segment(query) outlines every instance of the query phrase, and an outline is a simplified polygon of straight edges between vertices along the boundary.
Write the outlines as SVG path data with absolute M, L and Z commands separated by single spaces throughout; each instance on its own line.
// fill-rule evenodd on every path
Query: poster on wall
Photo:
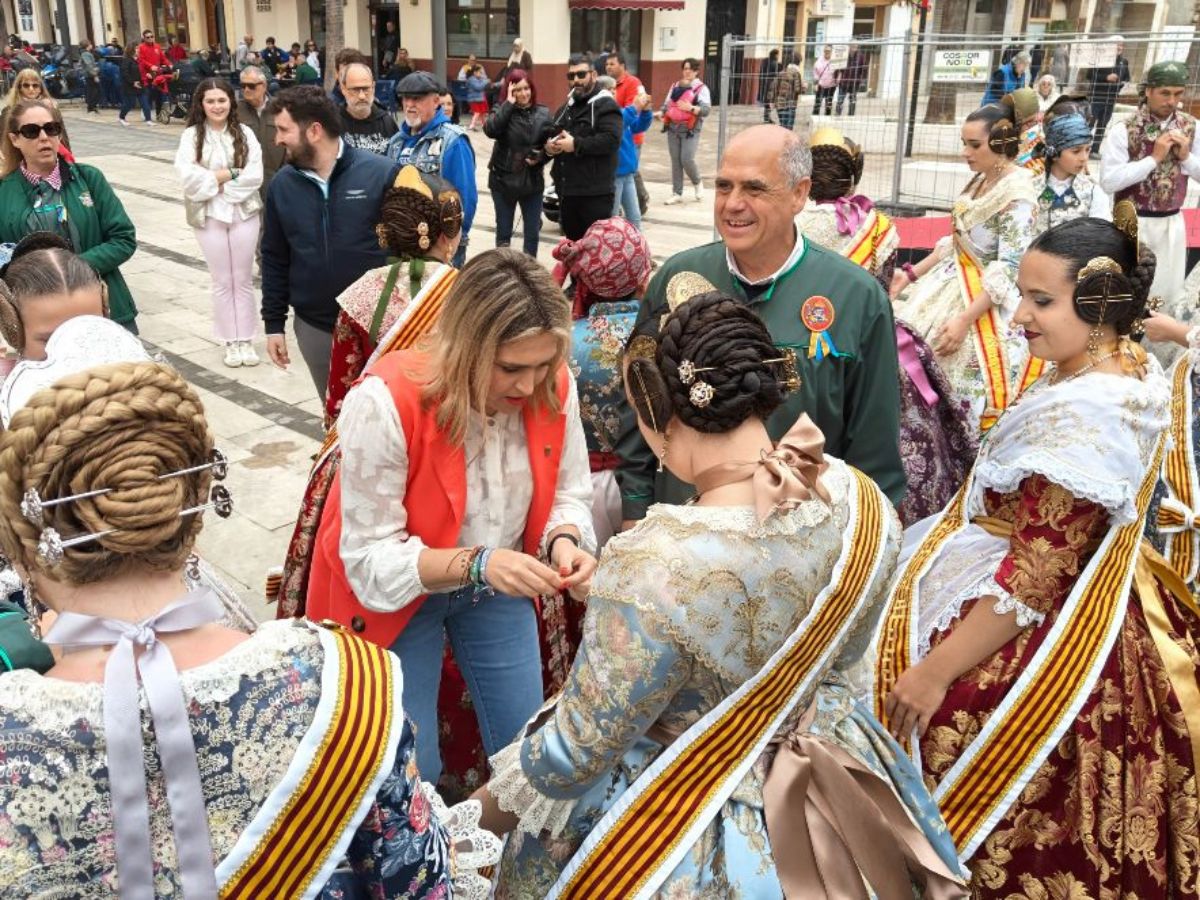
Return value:
M 20 30 L 30 32 L 34 30 L 34 24 L 32 4 L 32 0 L 18 0 L 18 13 L 20 21 Z
M 937 50 L 934 54 L 932 77 L 933 82 L 964 82 L 987 83 L 991 70 L 991 50 Z

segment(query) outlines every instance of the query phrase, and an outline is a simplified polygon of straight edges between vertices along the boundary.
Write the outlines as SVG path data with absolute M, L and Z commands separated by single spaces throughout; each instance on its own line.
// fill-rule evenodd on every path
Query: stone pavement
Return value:
M 119 127 L 111 110 L 96 116 L 69 107 L 63 111 L 76 158 L 102 169 L 137 226 L 139 249 L 122 269 L 140 308 L 138 323 L 144 341 L 161 351 L 200 392 L 217 442 L 231 461 L 228 482 L 236 509 L 227 521 L 209 515 L 199 541 L 201 553 L 239 590 L 259 618 L 270 618 L 274 611 L 261 600 L 265 571 L 281 561 L 293 527 L 310 462 L 320 443 L 322 406 L 289 338 L 295 361 L 288 372 L 266 363 L 254 368 L 228 369 L 221 364 L 222 350 L 211 334 L 210 277 L 191 228 L 185 222 L 181 191 L 172 164 L 183 125 Z M 655 131 L 648 139 L 643 158 L 653 204 L 643 226 L 654 255 L 660 261 L 679 250 L 711 240 L 711 174 L 715 166 L 715 153 L 704 149 L 705 202 L 663 207 L 671 187 L 665 143 Z M 486 184 L 491 141 L 478 132 L 470 135 L 477 153 L 480 201 L 469 249 L 471 256 L 494 244 L 494 215 Z M 551 262 L 550 251 L 561 235 L 547 222 L 542 230 L 542 262 Z M 705 134 L 707 147 L 715 148 L 715 134 Z

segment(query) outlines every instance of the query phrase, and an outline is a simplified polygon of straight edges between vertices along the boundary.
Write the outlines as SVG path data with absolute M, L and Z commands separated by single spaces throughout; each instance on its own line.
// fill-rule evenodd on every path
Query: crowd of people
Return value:
M 567 60 L 568 97 L 555 111 L 540 103 L 530 53 L 518 42 L 497 85 L 471 64 L 485 136 L 497 247 L 465 255 L 479 201 L 474 148 L 448 87 L 419 69 L 397 79 L 400 121 L 377 111 L 376 66 L 412 66 L 396 40 L 375 60 L 348 49 L 333 59 L 336 95 L 302 82 L 268 95 L 274 70 L 245 38 L 235 86 L 215 76 L 198 82 L 174 161 L 188 218 L 212 277 L 213 329 L 228 367 L 256 365 L 260 319 L 271 364 L 290 366 L 289 335 L 324 404 L 324 430 L 272 596 L 279 620 L 255 625 L 194 549 L 198 531 L 236 503 L 196 390 L 136 339 L 136 307 L 118 269 L 136 250 L 135 230 L 101 172 L 70 157 L 58 107 L 19 84 L 4 122 L 0 241 L 15 245 L 0 275 L 0 333 L 17 356 L 0 386 L 0 543 L 10 595 L 0 625 L 0 883 L 15 896 L 78 896 L 98 885 L 121 896 L 554 897 L 1200 897 L 1200 529 L 1196 529 L 1200 395 L 1200 269 L 1187 278 L 1181 204 L 1200 167 L 1195 120 L 1180 108 L 1187 66 L 1163 61 L 1147 70 L 1137 112 L 1114 126 L 1085 98 L 1011 85 L 961 123 L 962 156 L 972 174 L 952 208 L 951 233 L 917 262 L 903 256 L 896 223 L 859 190 L 866 156 L 854 137 L 828 126 L 800 136 L 773 93 L 779 119 L 734 134 L 717 165 L 711 198 L 718 239 L 654 263 L 640 223 L 639 146 L 657 107 L 617 49 Z M 712 98 L 691 59 L 658 107 L 672 162 L 671 204 L 705 198 L 695 153 Z M 561 206 L 553 270 L 536 259 L 547 165 Z M 855 109 L 858 62 L 846 77 L 817 73 L 818 107 Z M 524 253 L 508 247 L 521 210 Z M 1087 169 L 1098 130 L 1102 169 Z M 251 277 L 261 255 L 261 301 Z

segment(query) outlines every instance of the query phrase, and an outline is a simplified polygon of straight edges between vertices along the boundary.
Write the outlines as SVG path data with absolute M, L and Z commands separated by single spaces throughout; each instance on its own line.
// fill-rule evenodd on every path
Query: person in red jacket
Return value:
M 584 600 L 595 568 L 589 466 L 576 389 L 566 363 L 572 325 L 569 306 L 552 276 L 533 259 L 515 250 L 494 249 L 469 261 L 444 299 L 436 335 L 418 351 L 395 351 L 377 360 L 345 398 L 338 422 L 342 462 L 330 488 L 313 546 L 306 612 L 312 620 L 332 619 L 400 656 L 404 676 L 403 705 L 417 725 L 417 757 L 425 777 L 435 784 L 442 770 L 437 709 L 446 638 L 473 701 L 484 749 L 490 756 L 508 744 L 551 691 L 562 685 L 576 641 L 561 635 L 542 660 L 538 629 L 563 631 L 583 605 L 560 600 L 560 593 Z M 543 665 L 559 674 L 543 682 Z M 456 727 L 456 745 L 470 740 Z
M 154 80 L 163 68 L 170 68 L 170 61 L 159 44 L 155 40 L 153 32 L 148 29 L 142 32 L 142 42 L 137 49 L 137 60 L 142 83 L 141 102 L 144 117 L 148 126 L 155 126 L 156 122 L 151 114 L 151 100 L 153 99 L 156 114 L 162 103 L 162 94 L 154 88 Z

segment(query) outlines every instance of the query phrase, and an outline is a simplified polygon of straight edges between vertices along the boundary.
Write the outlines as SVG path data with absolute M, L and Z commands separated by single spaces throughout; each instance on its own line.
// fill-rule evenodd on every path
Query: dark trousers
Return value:
M 1095 122 L 1094 127 L 1094 136 L 1092 152 L 1098 154 L 1105 133 L 1114 111 L 1115 99 L 1102 98 L 1092 101 L 1091 108 Z
M 124 121 L 129 111 L 133 109 L 138 99 L 138 92 L 127 88 L 122 90 L 119 118 Z
M 97 110 L 100 102 L 100 86 L 98 78 L 85 76 L 84 81 L 85 99 L 87 111 L 92 112 Z
M 814 116 L 819 114 L 819 108 L 824 101 L 824 115 L 831 115 L 833 107 L 834 97 L 836 86 L 826 88 L 817 88 L 812 112 Z
M 844 86 L 839 86 L 838 91 L 835 111 L 837 115 L 841 115 L 843 110 L 844 103 L 848 100 L 848 114 L 854 117 L 856 109 L 856 97 L 858 90 L 857 86 L 842 85 Z
M 514 230 L 515 212 L 518 204 L 522 212 L 523 238 L 523 249 L 526 254 L 536 258 L 538 249 L 542 210 L 542 193 L 535 193 L 512 201 L 497 191 L 492 194 L 495 211 L 496 223 L 496 247 L 509 247 Z
M 560 198 L 560 222 L 564 235 L 572 241 L 581 239 L 589 227 L 597 221 L 611 217 L 615 192 L 611 191 L 605 194 L 590 196 L 572 196 Z
M 782 106 L 777 109 L 779 125 L 789 130 L 793 130 L 795 121 L 796 108 L 794 105 L 785 107 Z

